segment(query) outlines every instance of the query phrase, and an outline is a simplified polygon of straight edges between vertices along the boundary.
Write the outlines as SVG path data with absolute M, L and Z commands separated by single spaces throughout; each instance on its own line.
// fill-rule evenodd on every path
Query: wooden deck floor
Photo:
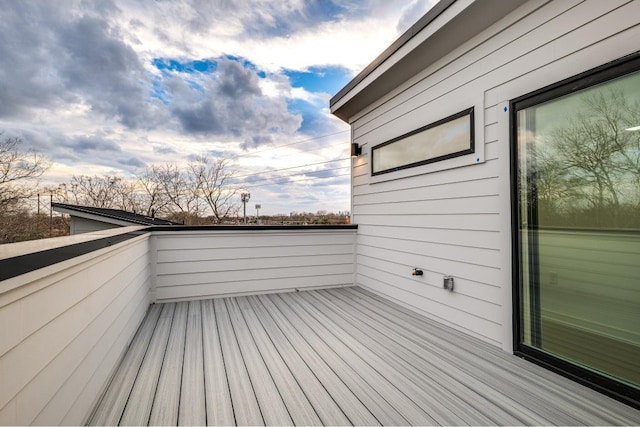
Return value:
M 88 423 L 102 425 L 294 425 L 523 425 L 597 425 L 640 424 L 640 412 L 484 343 L 440 325 L 364 290 L 349 288 L 153 305 Z

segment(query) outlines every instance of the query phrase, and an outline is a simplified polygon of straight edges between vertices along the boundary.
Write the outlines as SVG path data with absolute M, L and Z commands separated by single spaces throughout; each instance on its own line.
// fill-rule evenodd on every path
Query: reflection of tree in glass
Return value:
M 631 227 L 640 227 L 640 220 L 637 210 L 640 205 L 640 132 L 625 130 L 640 123 L 640 102 L 630 102 L 619 88 L 590 92 L 582 96 L 580 110 L 569 119 L 566 124 L 551 131 L 536 148 L 537 178 L 537 190 L 540 214 L 548 224 L 563 225 Z

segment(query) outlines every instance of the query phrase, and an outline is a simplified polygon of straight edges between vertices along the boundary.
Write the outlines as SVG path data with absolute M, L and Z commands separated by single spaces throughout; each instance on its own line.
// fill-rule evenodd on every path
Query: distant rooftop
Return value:
M 174 222 L 167 220 L 134 213 L 119 209 L 112 209 L 75 205 L 60 203 L 53 203 L 52 206 L 55 211 L 81 217 L 87 217 L 96 216 L 115 221 L 120 221 L 129 223 L 132 225 L 180 225 L 180 223 Z

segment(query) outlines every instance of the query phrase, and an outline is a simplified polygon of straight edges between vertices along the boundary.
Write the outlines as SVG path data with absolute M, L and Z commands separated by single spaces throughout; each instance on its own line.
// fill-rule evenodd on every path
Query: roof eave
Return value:
M 344 97 L 361 82 L 412 38 L 447 9 L 452 4 L 457 0 L 441 0 L 433 7 L 421 18 L 406 31 L 394 42 L 369 64 L 344 87 L 335 95 L 331 98 L 330 103 L 331 107 Z
M 158 220 L 154 218 L 142 219 L 120 216 L 116 214 L 111 214 L 103 212 L 95 212 L 92 207 L 87 207 L 54 202 L 52 205 L 53 210 L 78 217 L 99 221 L 111 224 L 124 226 L 139 225 L 145 225 L 149 226 L 158 225 L 168 226 L 173 225 L 178 225 L 177 223 L 166 220 Z
M 341 90 L 330 101 L 330 108 L 333 115 L 348 123 L 359 112 L 432 64 L 493 24 L 524 3 L 527 0 L 441 0 L 416 23 Z
M 65 206 L 61 206 L 54 203 L 53 206 L 53 210 L 57 212 L 67 214 L 73 216 L 90 220 L 97 221 L 110 224 L 122 226 L 143 225 L 150 225 L 135 221 L 130 221 L 104 214 L 99 214 L 88 212 L 78 209 L 69 208 Z

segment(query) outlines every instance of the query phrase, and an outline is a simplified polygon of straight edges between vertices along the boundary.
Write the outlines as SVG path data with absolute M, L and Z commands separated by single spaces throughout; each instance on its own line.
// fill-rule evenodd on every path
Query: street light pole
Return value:
M 250 198 L 250 193 L 246 192 L 248 193 L 241 193 L 241 200 L 243 204 L 244 221 L 245 225 L 247 223 L 246 212 L 246 205 L 248 202 Z

